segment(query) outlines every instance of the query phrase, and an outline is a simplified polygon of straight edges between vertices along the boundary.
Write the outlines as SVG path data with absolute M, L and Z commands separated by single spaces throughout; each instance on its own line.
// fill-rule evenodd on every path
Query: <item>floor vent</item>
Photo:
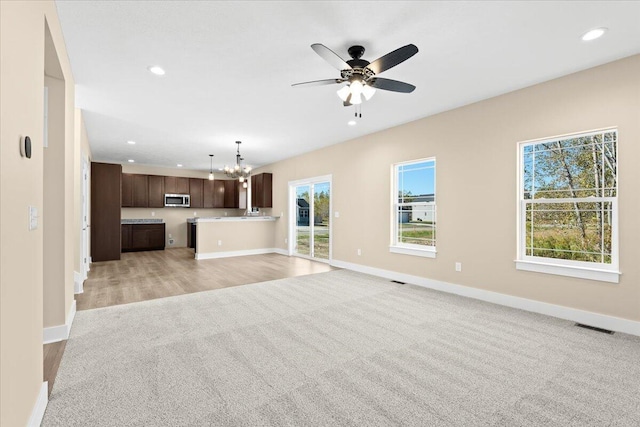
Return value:
M 403 285 L 407 283 L 395 280 L 391 280 L 392 283 L 395 283 Z
M 608 334 L 612 334 L 614 333 L 613 331 L 600 328 L 582 324 L 578 323 L 576 323 L 575 326 L 599 332 Z

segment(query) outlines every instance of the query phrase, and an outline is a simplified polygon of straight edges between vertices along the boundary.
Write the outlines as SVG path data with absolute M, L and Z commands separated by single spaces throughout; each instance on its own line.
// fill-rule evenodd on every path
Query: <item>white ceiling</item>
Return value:
M 209 170 L 209 154 L 216 154 L 214 168 L 234 162 L 235 140 L 243 141 L 241 151 L 248 164 L 255 167 L 330 145 L 631 55 L 640 53 L 640 2 L 591 1 L 547 2 L 468 2 L 332 1 L 230 2 L 184 1 L 71 1 L 56 0 L 76 85 L 77 106 L 83 109 L 94 160 L 124 163 L 130 158 L 141 164 Z M 363 58 L 370 61 L 411 42 L 420 48 L 417 55 L 380 76 L 412 83 L 418 87 L 411 95 L 381 91 L 362 106 L 362 117 L 354 127 L 346 124 L 354 115 L 353 107 L 345 108 L 335 93 L 339 86 L 292 88 L 293 83 L 339 77 L 339 73 L 309 48 L 312 43 L 322 43 L 347 60 L 347 47 L 359 43 L 367 49 Z M 580 35 L 596 27 L 610 28 L 603 38 L 583 43 Z M 159 78 L 146 70 L 149 65 L 161 65 L 167 73 Z M 136 140 L 137 145 L 127 145 L 126 140 Z

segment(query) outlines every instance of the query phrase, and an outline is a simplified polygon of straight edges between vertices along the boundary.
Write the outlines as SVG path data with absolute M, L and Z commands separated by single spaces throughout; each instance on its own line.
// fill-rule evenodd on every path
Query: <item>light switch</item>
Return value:
M 29 231 L 37 229 L 38 225 L 38 211 L 37 207 L 29 206 L 28 210 L 29 216 Z
M 336 211 L 334 215 L 336 217 L 334 218 L 339 218 L 340 215 L 338 211 Z

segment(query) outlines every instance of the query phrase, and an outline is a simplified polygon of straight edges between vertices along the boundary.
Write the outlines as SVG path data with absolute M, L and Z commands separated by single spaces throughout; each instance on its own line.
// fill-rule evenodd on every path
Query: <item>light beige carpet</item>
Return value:
M 622 334 L 607 335 L 575 327 L 572 323 L 347 271 L 337 271 L 100 309 L 78 312 L 44 419 L 43 426 L 389 426 L 397 425 L 444 426 L 640 426 L 640 339 Z

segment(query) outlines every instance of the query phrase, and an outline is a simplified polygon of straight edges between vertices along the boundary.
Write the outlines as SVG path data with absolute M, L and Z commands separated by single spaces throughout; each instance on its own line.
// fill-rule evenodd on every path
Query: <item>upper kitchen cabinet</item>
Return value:
M 148 182 L 148 175 L 128 174 L 122 174 L 121 183 L 121 207 L 148 207 L 148 199 L 149 195 Z
M 121 195 L 121 207 L 133 207 L 133 180 L 134 174 L 122 174 L 121 181 L 121 188 L 122 186 Z
M 262 173 L 251 176 L 251 207 L 268 208 L 272 207 L 272 173 Z
M 133 207 L 148 207 L 148 175 L 139 175 L 135 174 L 137 175 L 133 175 Z
M 203 187 L 203 208 L 224 208 L 224 195 L 225 189 L 223 180 L 204 180 Z
M 238 189 L 238 180 L 224 180 L 224 201 L 223 208 L 239 208 Z
M 195 178 L 190 178 L 189 180 L 190 208 L 203 208 L 203 179 Z
M 164 207 L 164 196 L 165 192 L 164 183 L 164 176 L 148 175 L 148 207 L 153 208 L 160 208 Z
M 189 178 L 181 177 L 165 176 L 164 179 L 165 193 L 170 194 L 190 194 L 189 187 Z

